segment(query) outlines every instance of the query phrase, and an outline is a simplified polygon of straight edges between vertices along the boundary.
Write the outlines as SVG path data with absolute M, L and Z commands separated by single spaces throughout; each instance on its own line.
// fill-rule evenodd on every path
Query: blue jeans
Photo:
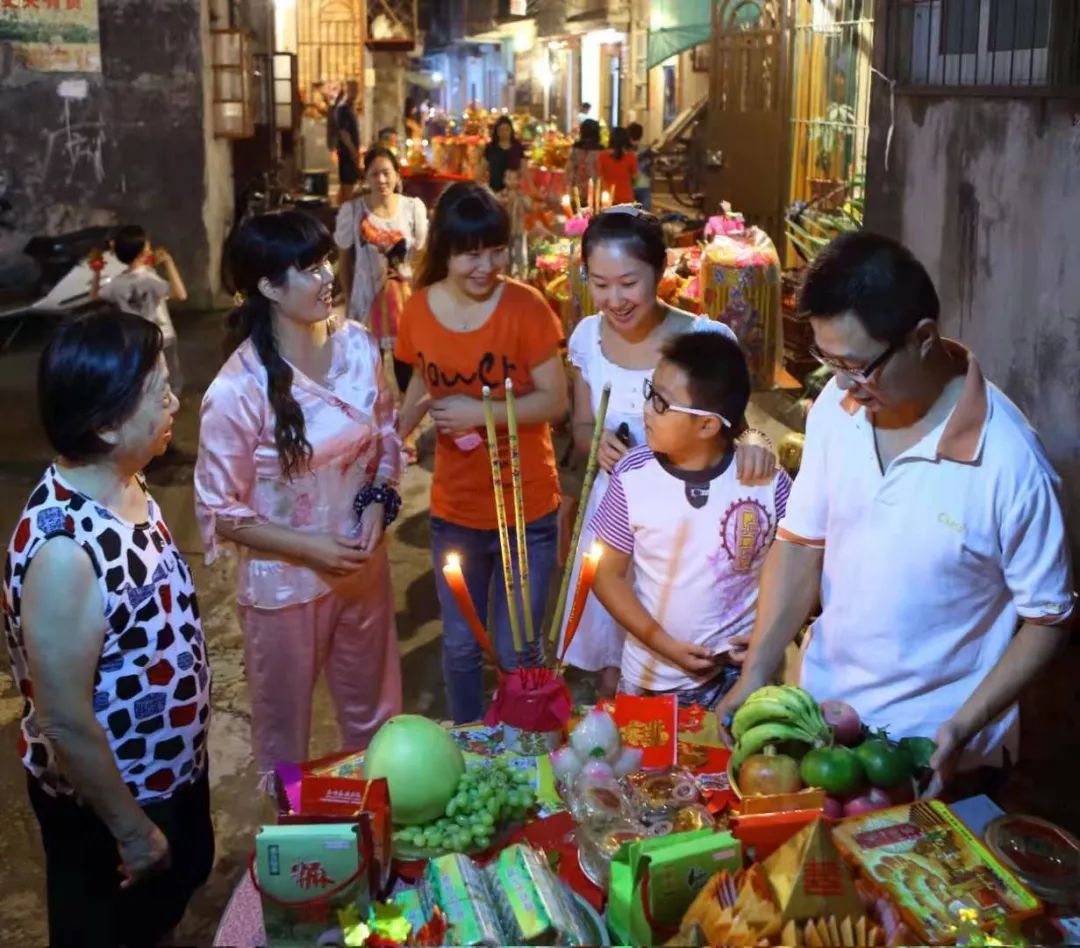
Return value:
M 633 188 L 635 202 L 639 204 L 646 210 L 651 211 L 652 205 L 651 186 L 647 187 Z
M 724 663 L 715 677 L 702 684 L 683 689 L 678 689 L 671 691 L 655 691 L 634 686 L 620 680 L 619 690 L 629 694 L 641 696 L 666 696 L 672 694 L 676 695 L 679 707 L 699 706 L 709 709 L 713 708 L 731 689 L 739 679 L 741 666 Z
M 431 531 L 436 587 L 443 621 L 443 665 L 450 712 L 455 724 L 480 720 L 485 710 L 482 651 L 460 610 L 441 571 L 448 553 L 460 553 L 465 581 L 480 621 L 489 629 L 495 629 L 492 638 L 501 666 L 506 669 L 542 663 L 543 621 L 548 592 L 557 557 L 557 511 L 526 524 L 531 605 L 536 641 L 531 647 L 524 640 L 524 620 L 521 616 L 524 655 L 515 654 L 508 613 L 497 529 L 481 530 L 457 525 L 436 517 L 431 517 Z M 516 533 L 510 529 L 511 558 L 517 575 Z

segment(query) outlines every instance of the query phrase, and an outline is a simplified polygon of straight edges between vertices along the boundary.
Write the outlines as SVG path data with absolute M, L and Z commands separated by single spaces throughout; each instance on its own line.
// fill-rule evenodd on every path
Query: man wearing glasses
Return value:
M 1018 696 L 1064 645 L 1073 604 L 1072 579 L 1057 478 L 1025 417 L 997 388 L 985 381 L 971 352 L 938 333 L 939 300 L 927 272 L 908 250 L 885 237 L 856 232 L 838 237 L 810 266 L 800 294 L 800 309 L 814 328 L 814 355 L 836 373 L 809 413 L 802 467 L 763 571 L 757 616 L 740 680 L 717 709 L 722 724 L 751 692 L 770 680 L 820 597 L 822 609 L 804 651 L 800 682 L 817 700 L 846 700 L 873 727 L 889 727 L 890 737 L 934 736 L 938 744 L 929 795 L 937 795 L 957 772 L 982 770 L 982 787 L 995 790 L 1018 751 Z

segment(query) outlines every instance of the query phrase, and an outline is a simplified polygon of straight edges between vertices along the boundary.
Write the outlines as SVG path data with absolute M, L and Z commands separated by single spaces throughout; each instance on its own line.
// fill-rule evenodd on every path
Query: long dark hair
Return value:
M 648 264 L 655 271 L 658 285 L 666 269 L 666 247 L 662 225 L 654 215 L 636 208 L 628 208 L 623 211 L 621 206 L 598 213 L 592 217 L 582 239 L 582 257 L 587 271 L 589 260 L 596 247 L 602 244 L 617 242 L 625 246 L 627 252 L 634 258 Z
M 503 115 L 496 121 L 492 127 L 490 139 L 492 145 L 499 145 L 499 128 L 504 125 L 508 126 L 510 130 L 510 141 L 511 147 L 518 142 L 511 119 L 507 116 Z
M 599 122 L 594 119 L 586 119 L 581 122 L 578 139 L 574 144 L 575 147 L 587 150 L 598 150 L 601 148 L 600 137 L 601 128 Z
M 423 289 L 445 278 L 448 272 L 448 261 L 451 256 L 485 248 L 507 246 L 510 238 L 510 222 L 506 209 L 486 186 L 473 182 L 456 182 L 443 192 L 436 205 L 425 249 L 415 272 L 414 285 L 416 289 Z
M 627 130 L 620 125 L 612 129 L 609 139 L 609 146 L 616 160 L 621 160 L 625 152 L 629 148 L 630 142 Z
M 274 332 L 270 300 L 260 290 L 259 283 L 264 278 L 274 285 L 285 283 L 290 268 L 306 269 L 327 256 L 333 248 L 331 234 L 319 220 L 301 211 L 287 210 L 262 215 L 248 220 L 234 234 L 227 249 L 231 287 L 244 297 L 227 319 L 226 356 L 246 339 L 250 339 L 267 372 L 267 395 L 275 415 L 274 435 L 282 472 L 289 480 L 310 463 L 313 449 L 306 437 L 303 411 L 291 393 L 293 369 L 280 354 Z

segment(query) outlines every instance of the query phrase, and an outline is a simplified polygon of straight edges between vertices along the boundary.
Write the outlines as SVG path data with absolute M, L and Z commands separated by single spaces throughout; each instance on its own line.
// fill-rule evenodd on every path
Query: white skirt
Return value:
M 568 665 L 587 671 L 596 672 L 608 667 L 621 667 L 622 655 L 626 632 L 610 615 L 591 592 L 587 599 L 578 628 L 565 659 Z M 574 565 L 569 588 L 566 607 L 560 631 L 560 655 L 565 639 L 566 625 L 580 569 L 583 553 L 588 550 L 595 539 L 595 533 L 590 529 L 592 520 L 607 489 L 609 478 L 606 472 L 598 471 L 589 500 L 583 527 L 577 548 L 574 552 Z

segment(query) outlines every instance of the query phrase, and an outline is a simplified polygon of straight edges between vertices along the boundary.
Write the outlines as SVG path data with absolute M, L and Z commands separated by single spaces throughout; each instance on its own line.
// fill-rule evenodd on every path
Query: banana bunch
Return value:
M 734 715 L 731 725 L 731 735 L 736 741 L 731 763 L 732 771 L 737 775 L 742 762 L 748 757 L 759 752 L 767 745 L 787 741 L 800 741 L 811 746 L 831 740 L 831 731 L 814 699 L 804 690 L 796 686 L 764 686 L 753 693 Z

